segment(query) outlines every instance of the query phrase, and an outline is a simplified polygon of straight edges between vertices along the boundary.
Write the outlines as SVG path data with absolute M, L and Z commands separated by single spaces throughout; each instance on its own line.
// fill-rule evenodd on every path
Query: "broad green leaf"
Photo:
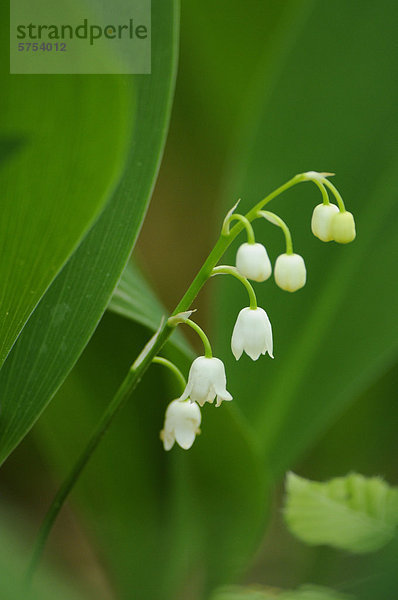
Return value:
M 177 34 L 177 10 L 173 0 L 156 0 L 152 6 L 152 75 L 121 78 L 120 83 L 129 91 L 131 85 L 136 99 L 133 128 L 130 132 L 129 150 L 123 176 L 101 216 L 45 295 L 32 316 L 0 373 L 0 396 L 2 400 L 2 410 L 0 418 L 0 461 L 4 460 L 33 424 L 73 366 L 92 334 L 107 305 L 135 242 L 151 194 L 158 169 L 167 129 L 175 78 Z M 83 81 L 85 76 L 78 78 Z
M 377 550 L 393 539 L 398 521 L 398 488 L 392 488 L 380 478 L 366 478 L 357 474 L 352 474 L 322 483 L 308 480 L 289 472 L 287 477 L 286 488 L 285 519 L 290 530 L 303 541 L 311 545 L 327 545 L 357 553 L 364 553 Z
M 167 318 L 168 313 L 135 263 L 129 261 L 115 290 L 108 306 L 108 310 L 132 320 L 154 331 L 156 331 L 162 318 Z M 192 354 L 191 348 L 179 331 L 177 330 L 172 334 L 171 341 L 177 347 L 188 355 Z
M 395 360 L 398 351 L 397 320 L 398 288 L 392 280 L 398 248 L 396 202 L 396 182 L 398 121 L 394 117 L 398 100 L 398 60 L 395 52 L 397 5 L 387 0 L 377 7 L 370 1 L 363 2 L 359 12 L 353 4 L 338 1 L 332 12 L 324 2 L 314 2 L 312 11 L 295 41 L 282 70 L 277 72 L 274 81 L 263 86 L 263 99 L 257 119 L 249 142 L 237 147 L 225 207 L 230 207 L 236 198 L 242 197 L 241 210 L 245 210 L 295 173 L 311 169 L 337 172 L 334 181 L 357 220 L 358 236 L 352 245 L 323 244 L 312 236 L 310 226 L 312 209 L 321 199 L 316 187 L 305 184 L 270 204 L 270 209 L 285 218 L 292 229 L 295 251 L 305 257 L 309 281 L 304 289 L 294 295 L 279 290 L 271 280 L 257 287 L 260 305 L 268 311 L 274 330 L 275 361 L 263 360 L 261 366 L 243 357 L 237 366 L 231 357 L 227 364 L 232 389 L 248 419 L 255 426 L 263 445 L 264 455 L 276 476 L 280 475 L 358 395 Z M 246 301 L 245 296 L 231 293 L 235 283 L 224 282 L 215 321 L 227 356 L 234 319 Z M 267 245 L 272 261 L 284 250 L 281 233 L 265 222 L 256 224 L 257 238 Z
M 131 588 L 141 600 L 170 600 L 176 598 L 185 581 L 198 580 L 204 591 L 215 585 L 228 581 L 240 571 L 258 543 L 266 516 L 267 489 L 261 462 L 238 417 L 230 407 L 206 407 L 203 411 L 202 432 L 189 452 L 176 447 L 170 452 L 165 452 L 159 438 L 166 406 L 179 391 L 162 367 L 153 365 L 145 376 L 121 415 L 116 419 L 78 484 L 73 498 L 95 536 L 112 576 L 118 587 L 118 598 L 131 598 Z M 80 360 L 60 390 L 55 400 L 34 429 L 44 451 L 62 475 L 69 469 L 80 449 L 84 446 L 93 426 L 128 369 L 132 355 L 147 341 L 148 333 L 141 327 L 108 312 L 102 321 Z M 167 353 L 186 373 L 190 362 L 170 345 Z
M 37 303 L 100 213 L 111 193 L 122 169 L 131 111 L 126 90 L 120 77 L 98 76 L 10 75 L 7 50 L 9 17 L 6 3 L 2 3 L 1 18 L 0 113 L 0 242 L 0 367 Z
M 212 595 L 210 600 L 354 600 L 351 595 L 342 594 L 328 588 L 319 586 L 305 585 L 296 590 L 290 591 L 285 591 L 273 589 L 263 589 L 253 586 L 253 588 L 235 587 L 227 588 L 218 590 Z

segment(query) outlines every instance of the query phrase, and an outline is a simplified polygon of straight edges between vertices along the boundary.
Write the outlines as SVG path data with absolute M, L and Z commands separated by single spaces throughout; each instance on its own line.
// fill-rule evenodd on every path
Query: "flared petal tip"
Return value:
M 163 429 L 162 431 L 161 429 L 159 436 L 162 442 L 163 442 L 163 446 L 165 451 L 170 451 L 174 445 L 175 441 L 174 436 L 168 432 L 167 432 Z
M 188 429 L 184 428 L 176 431 L 176 440 L 178 444 L 182 449 L 187 450 L 191 448 L 195 440 L 195 431 Z
M 243 349 L 241 348 L 237 348 L 233 346 L 231 349 L 232 349 L 232 352 L 236 360 L 238 360 L 241 358 L 243 351 Z
M 234 399 L 228 391 L 224 391 L 222 395 L 217 395 L 216 402 L 216 407 L 222 406 L 221 405 L 224 400 L 225 401 L 231 401 Z
M 254 361 L 257 361 L 261 354 L 265 354 L 265 352 L 251 352 L 247 350 L 246 351 L 247 355 Z

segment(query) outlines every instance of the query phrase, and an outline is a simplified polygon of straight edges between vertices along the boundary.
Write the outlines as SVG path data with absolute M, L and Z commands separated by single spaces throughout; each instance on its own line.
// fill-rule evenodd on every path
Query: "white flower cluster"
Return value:
M 236 257 L 236 268 L 225 266 L 215 268 L 212 274 L 221 273 L 235 275 L 249 291 L 250 307 L 243 308 L 239 313 L 232 333 L 231 348 L 234 356 L 238 361 L 244 352 L 254 361 L 267 353 L 273 359 L 273 340 L 271 323 L 265 310 L 257 306 L 255 293 L 249 281 L 264 282 L 272 276 L 272 266 L 266 248 L 260 243 L 255 242 L 254 233 L 247 216 L 232 214 L 236 206 L 226 216 L 223 228 L 229 235 L 229 224 L 233 219 L 240 220 L 248 230 L 248 242 L 240 245 Z M 191 366 L 187 383 L 184 391 L 179 399 L 173 401 L 166 410 L 165 423 L 161 436 L 165 450 L 170 450 L 175 441 L 184 449 L 190 448 L 200 430 L 201 417 L 200 408 L 206 403 L 212 404 L 215 399 L 218 408 L 223 401 L 231 401 L 232 397 L 226 388 L 226 377 L 224 365 L 220 359 L 211 356 L 211 352 L 195 359 Z M 313 172 L 303 174 L 305 180 L 312 180 L 320 187 L 324 198 L 324 203 L 315 207 L 312 217 L 311 228 L 314 235 L 324 242 L 333 240 L 344 244 L 352 241 L 356 235 L 353 215 L 345 210 L 343 202 L 335 187 L 325 179 L 325 174 Z M 274 267 L 274 280 L 280 288 L 289 292 L 294 292 L 304 287 L 306 280 L 306 266 L 302 256 L 293 252 L 293 246 L 289 229 L 282 219 L 273 213 L 259 210 L 254 218 L 263 217 L 282 228 L 286 238 L 286 252 L 277 257 Z M 340 207 L 329 203 L 325 184 L 334 192 Z M 208 341 L 205 335 L 196 324 L 189 322 L 200 333 Z
M 313 212 L 311 224 L 311 228 L 314 235 L 324 242 L 333 241 L 344 244 L 352 242 L 356 236 L 355 222 L 352 213 L 345 211 L 341 212 L 335 204 L 320 204 L 316 206 Z
M 170 450 L 176 441 L 183 449 L 188 449 L 192 446 L 196 435 L 200 432 L 199 427 L 201 420 L 201 414 L 199 406 L 203 407 L 205 403 L 213 403 L 216 398 L 216 407 L 221 405 L 222 401 L 229 401 L 233 398 L 226 389 L 226 376 L 223 362 L 219 359 L 214 357 L 208 358 L 204 356 L 200 356 L 193 361 L 190 370 L 187 385 L 181 397 L 170 404 L 166 411 L 164 428 L 161 432 L 161 437 L 165 450 Z

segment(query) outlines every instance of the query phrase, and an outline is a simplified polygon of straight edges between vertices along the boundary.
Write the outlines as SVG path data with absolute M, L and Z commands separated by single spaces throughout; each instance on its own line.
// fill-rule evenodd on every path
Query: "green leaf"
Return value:
M 153 291 L 151 287 L 138 267 L 135 263 L 129 261 L 115 290 L 108 306 L 108 310 L 132 320 L 156 332 L 162 317 L 166 318 L 168 313 Z M 188 356 L 192 355 L 192 350 L 178 329 L 172 335 L 170 341 Z
M 261 440 L 264 456 L 277 478 L 293 463 L 366 387 L 388 368 L 397 356 L 398 288 L 392 280 L 398 248 L 396 205 L 396 183 L 398 122 L 394 117 L 398 100 L 398 59 L 395 51 L 397 6 L 387 0 L 376 7 L 371 1 L 362 3 L 360 12 L 351 4 L 340 1 L 332 12 L 325 3 L 317 1 L 271 85 L 269 79 L 262 87 L 261 106 L 248 143 L 237 144 L 225 207 L 230 207 L 235 198 L 242 197 L 242 212 L 296 173 L 311 169 L 337 172 L 334 181 L 357 220 L 358 237 L 351 245 L 323 244 L 311 235 L 310 222 L 313 207 L 321 201 L 317 188 L 306 183 L 271 204 L 269 209 L 281 214 L 291 227 L 296 252 L 303 255 L 307 263 L 308 281 L 304 289 L 291 295 L 277 288 L 271 280 L 257 287 L 260 305 L 267 310 L 273 326 L 275 350 L 275 361 L 263 360 L 263 368 L 243 357 L 236 369 L 232 358 L 227 362 L 232 390 Z M 245 301 L 244 294 L 232 294 L 233 284 L 223 281 L 216 321 L 226 357 L 233 321 Z M 264 222 L 256 224 L 257 239 L 265 243 L 273 261 L 284 249 L 281 233 Z
M 159 166 L 167 129 L 174 86 L 177 46 L 177 9 L 173 0 L 157 0 L 152 7 L 152 75 L 120 78 L 127 91 L 133 85 L 136 101 L 136 108 L 124 175 L 101 216 L 45 295 L 32 316 L 0 373 L 0 396 L 2 400 L 2 410 L 0 422 L 0 460 L 3 461 L 31 427 L 65 378 L 90 338 L 107 305 L 133 247 L 147 207 Z M 79 81 L 85 80 L 86 76 L 80 76 Z
M 366 478 L 358 474 L 352 474 L 323 483 L 307 480 L 289 472 L 287 479 L 287 493 L 285 509 L 285 519 L 291 531 L 303 541 L 311 545 L 319 545 L 324 544 L 356 553 L 364 553 L 377 550 L 393 539 L 398 521 L 398 488 L 392 488 L 380 478 Z
M 109 197 L 121 172 L 132 110 L 122 81 L 119 77 L 30 75 L 10 75 L 7 49 L 1 46 L 2 54 L 0 85 L 2 92 L 0 102 L 0 173 L 1 205 L 0 230 L 1 250 L 0 273 L 0 367 L 39 300 L 100 213 Z M 7 3 L 2 3 L 1 14 L 2 31 L 1 35 L 2 45 L 9 44 Z
M 235 587 L 227 588 L 218 590 L 212 595 L 210 600 L 349 600 L 353 600 L 353 597 L 338 593 L 331 589 L 319 586 L 305 585 L 293 591 L 285 591 L 273 589 L 264 589 L 253 586 L 253 588 Z

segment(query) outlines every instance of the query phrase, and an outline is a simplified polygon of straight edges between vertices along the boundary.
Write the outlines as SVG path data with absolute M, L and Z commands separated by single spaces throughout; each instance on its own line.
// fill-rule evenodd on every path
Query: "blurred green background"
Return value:
M 312 236 L 309 224 L 313 207 L 321 200 L 315 187 L 305 183 L 270 206 L 290 224 L 296 249 L 307 260 L 308 284 L 300 293 L 289 295 L 269 281 L 255 289 L 274 326 L 275 361 L 263 358 L 254 364 L 245 356 L 236 364 L 229 347 L 233 323 L 246 298 L 235 281 L 213 280 L 195 302 L 196 318 L 212 338 L 215 354 L 224 360 L 234 406 L 203 410 L 202 434 L 188 454 L 177 448 L 166 456 L 158 439 L 166 405 L 177 393 L 172 380 L 157 367 L 145 378 L 126 409 L 118 416 L 57 522 L 46 553 L 46 563 L 69 587 L 65 598 L 185 600 L 204 598 L 218 585 L 236 581 L 290 589 L 309 582 L 354 593 L 382 559 L 374 555 L 358 557 L 327 548 L 309 548 L 289 534 L 282 518 L 283 476 L 289 469 L 314 480 L 324 480 L 354 471 L 367 475 L 382 475 L 391 485 L 397 485 L 398 366 L 397 197 L 398 6 L 392 0 L 324 3 L 319 0 L 228 0 L 182 0 L 179 69 L 167 143 L 156 187 L 133 255 L 163 305 L 172 310 L 215 242 L 224 215 L 240 197 L 242 212 L 297 172 L 312 170 L 336 172 L 334 181 L 356 219 L 358 238 L 352 245 L 323 244 Z M 47 504 L 148 335 L 147 327 L 107 311 L 79 360 L 39 422 L 5 462 L 0 472 L 2 510 L 9 529 L 20 538 L 22 565 Z M 284 250 L 280 233 L 264 222 L 256 225 L 257 238 L 267 246 L 272 262 Z M 191 356 L 171 344 L 165 352 L 187 372 Z M 64 598 L 61 583 L 43 583 L 53 598 Z M 398 589 L 392 581 L 383 599 L 396 598 Z M 194 336 L 186 336 L 196 352 L 202 352 Z M 224 260 L 233 263 L 237 242 Z

